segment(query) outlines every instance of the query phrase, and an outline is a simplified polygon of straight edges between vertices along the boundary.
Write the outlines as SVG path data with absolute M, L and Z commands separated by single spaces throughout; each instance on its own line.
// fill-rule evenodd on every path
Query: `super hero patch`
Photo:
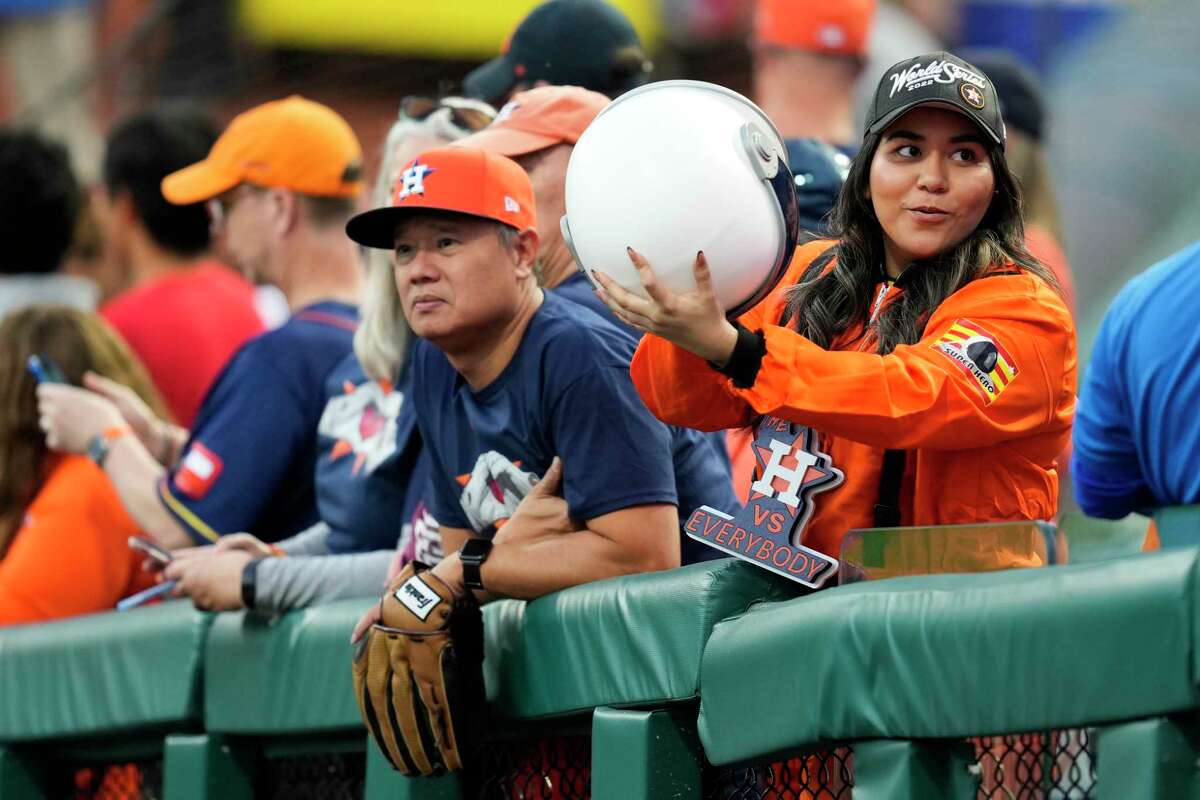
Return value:
M 841 485 L 844 474 L 832 465 L 830 457 L 818 449 L 816 435 L 811 429 L 773 417 L 765 417 L 758 427 L 753 447 L 757 463 L 748 503 L 735 517 L 705 505 L 694 511 L 685 526 L 687 536 L 812 588 L 818 588 L 837 571 L 838 561 L 800 544 L 802 535 L 814 511 L 813 495 Z
M 194 441 L 181 461 L 179 469 L 173 479 L 174 485 L 185 495 L 195 500 L 200 500 L 206 495 L 218 478 L 223 468 L 222 458 L 198 441 Z
M 972 377 L 984 395 L 987 405 L 997 399 L 1019 374 L 1017 363 L 997 339 L 977 324 L 965 319 L 958 319 L 931 347 L 949 358 L 961 369 Z

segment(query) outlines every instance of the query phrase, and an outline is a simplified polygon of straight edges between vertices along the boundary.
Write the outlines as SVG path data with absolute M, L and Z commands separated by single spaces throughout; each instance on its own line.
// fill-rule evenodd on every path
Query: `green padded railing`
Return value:
M 194 611 L 189 601 L 175 601 L 124 612 L 89 615 L 45 624 L 0 629 L 0 743 L 107 734 L 166 726 L 186 727 L 200 724 L 200 679 L 204 640 L 213 616 Z
M 592 790 L 596 799 L 699 798 L 716 773 L 704 763 L 738 766 L 844 743 L 854 746 L 856 798 L 972 797 L 980 779 L 963 747 L 963 737 L 1075 726 L 1099 726 L 1093 744 L 1099 767 L 1095 797 L 1183 797 L 1196 790 L 1200 736 L 1189 718 L 1200 703 L 1200 621 L 1196 596 L 1200 510 L 1184 508 L 1157 519 L 1166 551 L 1142 554 L 1133 523 L 1121 530 L 1076 527 L 1073 544 L 1087 542 L 1090 563 L 978 574 L 912 577 L 838 587 L 799 598 L 797 586 L 743 563 L 728 560 L 579 586 L 529 603 L 501 601 L 486 608 L 486 680 L 497 726 L 508 736 L 548 730 L 591 714 Z M 429 800 L 459 796 L 457 780 L 404 780 L 386 769 L 365 737 L 351 691 L 349 629 L 370 600 L 338 602 L 274 618 L 244 614 L 201 615 L 182 602 L 0 632 L 0 800 L 41 796 L 32 765 L 40 751 L 98 753 L 158 735 L 167 800 L 254 796 L 254 759 L 335 749 L 366 754 L 366 798 Z

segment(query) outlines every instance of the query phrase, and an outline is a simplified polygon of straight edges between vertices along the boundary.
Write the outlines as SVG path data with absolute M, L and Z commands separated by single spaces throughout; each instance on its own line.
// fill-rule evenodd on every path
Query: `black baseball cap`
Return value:
M 517 26 L 501 55 L 470 72 L 463 81 L 464 95 L 488 101 L 504 98 L 519 81 L 532 87 L 539 79 L 554 85 L 573 85 L 615 96 L 646 82 L 653 66 L 645 56 L 635 29 L 622 12 L 603 0 L 550 0 L 536 8 Z
M 1003 147 L 1006 140 L 1005 128 L 996 91 L 990 79 L 977 67 L 945 51 L 938 51 L 899 62 L 885 71 L 876 91 L 867 116 L 867 133 L 878 133 L 907 111 L 922 105 L 939 105 L 961 113 L 971 119 L 992 139 Z

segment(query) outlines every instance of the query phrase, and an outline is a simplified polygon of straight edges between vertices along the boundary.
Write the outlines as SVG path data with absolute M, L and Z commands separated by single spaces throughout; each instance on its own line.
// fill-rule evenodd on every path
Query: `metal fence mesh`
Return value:
M 1066 729 L 1062 730 L 975 738 L 968 741 L 974 746 L 976 762 L 972 770 L 980 779 L 978 800 L 1083 800 L 1092 796 L 1096 782 L 1094 741 L 1095 731 L 1091 729 Z
M 155 759 L 130 763 L 90 765 L 64 770 L 56 770 L 54 774 L 60 776 L 59 780 L 71 782 L 69 787 L 55 781 L 50 788 L 50 796 L 80 800 L 159 800 L 163 797 L 162 786 L 162 759 Z
M 849 748 L 843 747 L 777 762 L 735 769 L 722 769 L 710 768 L 703 776 L 703 800 L 850 800 L 853 783 L 853 751 Z
M 341 752 L 266 758 L 261 763 L 255 797 L 281 800 L 360 800 L 364 795 L 366 756 L 364 752 Z
M 574 800 L 585 800 L 590 797 L 591 761 L 591 744 L 589 735 L 549 736 L 534 740 L 494 742 L 485 746 L 479 766 L 464 782 L 464 800 Z

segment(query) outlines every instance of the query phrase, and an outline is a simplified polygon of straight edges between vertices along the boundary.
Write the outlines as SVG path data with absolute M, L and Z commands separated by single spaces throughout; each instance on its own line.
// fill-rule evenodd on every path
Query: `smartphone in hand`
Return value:
M 68 383 L 64 374 L 54 361 L 47 356 L 34 354 L 27 359 L 27 368 L 39 383 Z
M 141 551 L 154 560 L 158 562 L 161 566 L 165 566 L 170 563 L 173 559 L 172 553 L 158 544 L 144 537 L 136 536 L 130 536 L 127 541 L 129 547 Z
M 121 611 L 136 607 L 166 594 L 175 587 L 177 581 L 172 580 L 159 583 L 154 586 L 135 594 L 125 598 L 119 601 L 116 606 L 116 610 Z

